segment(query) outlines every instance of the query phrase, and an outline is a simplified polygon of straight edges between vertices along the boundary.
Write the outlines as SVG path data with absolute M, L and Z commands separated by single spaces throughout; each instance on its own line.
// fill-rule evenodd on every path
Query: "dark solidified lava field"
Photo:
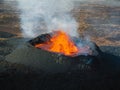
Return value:
M 16 63 L 11 63 L 6 61 L 5 59 L 6 55 L 8 55 L 14 51 L 18 46 L 24 42 L 24 39 L 21 37 L 20 24 L 18 16 L 19 15 L 19 11 L 12 7 L 8 4 L 3 3 L 3 1 L 0 1 L 0 90 L 120 90 L 120 7 L 118 6 L 109 6 L 98 4 L 80 4 L 82 5 L 77 4 L 77 5 L 72 12 L 79 24 L 79 33 L 84 36 L 85 35 L 90 35 L 92 41 L 96 43 L 99 47 L 103 53 L 101 54 L 102 56 L 101 62 L 102 66 L 102 70 L 94 72 L 84 72 L 78 73 L 50 74 L 45 74 L 41 71 L 40 70 L 38 71 L 32 68 Z M 14 1 L 13 4 L 15 5 Z

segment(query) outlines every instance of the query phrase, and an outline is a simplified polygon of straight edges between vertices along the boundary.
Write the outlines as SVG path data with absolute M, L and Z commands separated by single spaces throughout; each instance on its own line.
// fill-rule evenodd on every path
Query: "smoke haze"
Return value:
M 76 21 L 72 15 L 71 16 L 70 12 L 74 7 L 74 3 L 75 1 L 89 3 L 96 3 L 110 5 L 116 5 L 114 6 L 120 5 L 120 0 L 33 0 L 4 0 L 7 1 L 17 1 L 18 5 L 18 9 L 19 8 L 21 12 L 20 17 L 21 25 L 21 29 L 24 37 L 28 37 L 33 38 L 39 35 L 44 33 L 48 33 L 55 30 L 63 30 L 69 34 L 69 35 L 74 36 L 78 36 L 77 31 L 78 26 Z

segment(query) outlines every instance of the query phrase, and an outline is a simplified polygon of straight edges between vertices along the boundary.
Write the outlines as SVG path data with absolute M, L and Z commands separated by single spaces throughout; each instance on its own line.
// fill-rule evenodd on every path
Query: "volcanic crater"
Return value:
M 79 71 L 79 72 L 83 71 L 87 71 L 94 70 L 98 68 L 100 63 L 100 54 L 101 52 L 97 45 L 92 42 L 87 43 L 87 46 L 89 46 L 89 48 L 83 47 L 77 47 L 76 41 L 78 44 L 78 42 L 80 38 L 74 38 L 72 39 L 66 34 L 62 31 L 56 31 L 51 33 L 45 34 L 43 34 L 31 40 L 30 40 L 24 44 L 19 48 L 18 48 L 6 57 L 6 60 L 11 62 L 16 63 L 25 64 L 25 65 L 33 67 L 39 69 L 43 70 L 45 72 L 55 73 L 59 73 L 75 71 Z M 94 48 L 90 46 L 91 44 L 94 45 Z M 51 41 L 54 39 L 56 41 Z M 84 40 L 80 42 L 80 43 L 84 41 L 85 42 Z M 63 41 L 64 39 L 64 43 Z

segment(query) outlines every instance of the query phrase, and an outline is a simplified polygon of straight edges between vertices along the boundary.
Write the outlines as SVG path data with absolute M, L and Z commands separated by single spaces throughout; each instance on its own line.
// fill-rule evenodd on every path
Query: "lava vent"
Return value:
M 88 44 L 83 40 L 80 41 L 79 38 L 71 37 L 65 33 L 60 31 L 56 31 L 51 33 L 45 34 L 43 34 L 27 42 L 20 47 L 15 50 L 10 54 L 7 57 L 6 55 L 6 60 L 13 63 L 17 63 L 26 65 L 34 68 L 39 69 L 45 72 L 57 73 L 77 71 L 85 71 L 92 70 L 96 69 L 99 65 L 100 57 L 100 51 L 99 49 L 94 43 L 90 42 L 89 42 L 90 44 Z M 80 47 L 79 48 L 79 44 L 77 43 L 83 43 L 87 45 Z M 94 44 L 94 49 L 92 46 L 91 48 L 91 43 L 93 47 Z

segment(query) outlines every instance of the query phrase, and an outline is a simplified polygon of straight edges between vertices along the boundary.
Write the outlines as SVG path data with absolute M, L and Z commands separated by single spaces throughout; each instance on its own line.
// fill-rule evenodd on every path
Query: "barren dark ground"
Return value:
M 103 52 L 102 55 L 102 60 L 101 60 L 104 64 L 103 72 L 97 72 L 90 74 L 91 73 L 71 74 L 63 74 L 47 75 L 43 75 L 43 73 L 35 70 L 29 67 L 19 64 L 15 64 L 8 62 L 5 60 L 5 56 L 9 54 L 24 41 L 21 36 L 20 26 L 19 17 L 18 19 L 19 12 L 15 10 L 15 9 L 8 5 L 3 3 L 0 0 L 0 90 L 74 90 L 105 90 L 120 90 L 120 7 L 116 6 L 108 6 L 96 4 L 84 4 L 76 6 L 76 7 L 72 12 L 79 24 L 79 33 L 83 36 L 85 35 L 90 36 L 91 40 L 97 44 Z

